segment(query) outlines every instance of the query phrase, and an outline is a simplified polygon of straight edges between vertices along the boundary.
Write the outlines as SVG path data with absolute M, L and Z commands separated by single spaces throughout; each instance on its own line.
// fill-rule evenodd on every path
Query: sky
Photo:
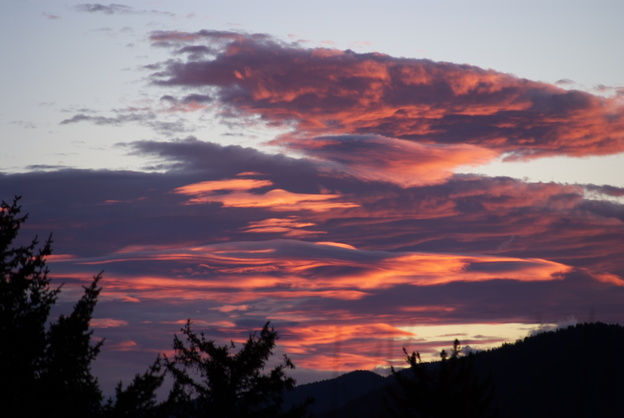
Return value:
M 54 253 L 48 261 L 54 283 L 65 283 L 57 309 L 67 311 L 94 274 L 104 271 L 103 288 L 93 322 L 95 337 L 106 341 L 94 368 L 105 390 L 145 369 L 158 353 L 170 353 L 173 336 L 188 319 L 211 340 L 240 342 L 269 320 L 281 335 L 277 350 L 292 357 L 300 384 L 356 369 L 386 371 L 390 364 L 401 366 L 402 346 L 431 358 L 457 338 L 472 349 L 493 347 L 557 325 L 588 321 L 624 323 L 624 56 L 621 52 L 623 2 L 615 1 L 396 1 L 379 2 L 203 1 L 96 3 L 11 0 L 0 4 L 0 134 L 0 197 L 8 202 L 17 194 L 28 217 L 22 239 L 54 234 Z

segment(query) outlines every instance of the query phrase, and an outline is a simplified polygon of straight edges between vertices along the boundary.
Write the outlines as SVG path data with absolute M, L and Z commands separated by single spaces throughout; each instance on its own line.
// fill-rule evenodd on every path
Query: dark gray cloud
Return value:
M 123 110 L 114 110 L 115 116 L 89 115 L 80 113 L 61 121 L 59 125 L 67 125 L 84 122 L 102 126 L 116 126 L 120 127 L 130 123 L 134 123 L 151 128 L 158 133 L 167 136 L 172 136 L 196 130 L 187 120 L 179 117 L 168 121 L 158 117 L 157 113 L 148 110 L 140 111 L 121 109 Z M 195 103 L 202 100 L 205 101 L 210 100 L 206 97 L 198 96 L 196 97 L 191 97 L 191 101 L 196 100 Z
M 624 196 L 624 188 L 614 186 L 606 185 L 595 185 L 589 184 L 583 186 L 590 191 L 597 192 L 604 195 L 615 197 L 620 197 Z
M 89 122 L 98 125 L 109 125 L 120 126 L 126 123 L 135 122 L 142 122 L 156 119 L 156 114 L 149 112 L 145 112 L 143 113 L 125 113 L 119 114 L 113 117 L 86 115 L 82 113 L 74 115 L 70 118 L 62 120 L 59 124 L 64 125 L 82 122 Z

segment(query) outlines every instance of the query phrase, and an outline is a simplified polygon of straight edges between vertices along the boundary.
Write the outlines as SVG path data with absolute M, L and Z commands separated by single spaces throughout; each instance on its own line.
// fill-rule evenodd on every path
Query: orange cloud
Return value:
M 348 244 L 336 242 L 324 241 L 322 242 L 316 242 L 316 245 L 325 245 L 334 246 L 342 248 L 351 249 L 353 250 L 357 249 L 353 246 Z
M 322 370 L 339 370 L 372 369 L 381 365 L 387 365 L 387 355 L 392 353 L 387 353 L 387 349 L 379 351 L 382 346 L 386 346 L 388 341 L 400 338 L 414 337 L 413 333 L 388 324 L 364 321 L 364 323 L 352 324 L 303 325 L 284 329 L 283 333 L 286 337 L 281 341 L 287 351 L 297 355 L 297 364 L 301 367 Z
M 230 179 L 211 181 L 206 181 L 192 184 L 174 189 L 174 193 L 195 196 L 208 194 L 215 191 L 233 191 L 244 190 L 246 191 L 274 185 L 270 180 L 245 179 L 237 178 L 239 179 Z
M 298 353 L 310 353 L 314 351 L 313 346 L 336 344 L 354 339 L 371 340 L 414 336 L 409 332 L 384 323 L 365 323 L 363 324 L 339 324 L 317 325 L 302 325 L 292 328 L 286 328 L 283 332 L 287 337 L 283 343 L 288 349 Z
M 347 351 L 341 351 L 335 355 L 323 354 L 307 354 L 297 359 L 296 363 L 298 367 L 316 370 L 321 370 L 339 372 L 344 372 L 356 370 L 372 370 L 381 365 L 387 367 L 387 360 L 374 352 L 364 353 L 355 353 Z M 294 354 L 298 352 L 294 349 L 292 349 Z
M 608 284 L 622 287 L 624 284 L 624 278 L 612 273 L 590 273 L 597 281 Z
M 66 261 L 71 260 L 77 258 L 75 255 L 69 254 L 52 254 L 46 257 L 47 261 L 51 262 L 55 262 Z
M 245 311 L 249 310 L 250 306 L 248 305 L 224 305 L 217 308 L 212 308 L 221 312 L 228 313 L 238 311 Z
M 266 193 L 262 194 L 240 193 L 232 193 L 225 195 L 221 195 L 205 196 L 190 200 L 189 204 L 195 204 L 213 202 L 220 202 L 226 207 L 243 207 L 268 208 L 273 211 L 309 210 L 312 211 L 326 211 L 332 209 L 341 209 L 357 207 L 356 203 L 333 201 L 342 197 L 340 194 L 306 194 L 294 193 L 281 189 L 273 189 Z
M 265 180 L 243 179 L 226 179 L 228 180 L 209 181 L 192 184 L 174 189 L 174 193 L 195 196 L 187 201 L 187 204 L 200 204 L 218 202 L 227 207 L 267 208 L 273 211 L 305 210 L 319 212 L 335 209 L 343 209 L 357 207 L 355 203 L 338 201 L 344 196 L 337 194 L 309 194 L 295 193 L 280 189 L 272 189 L 265 193 L 250 193 L 251 190 L 273 185 L 271 181 Z M 228 193 L 212 193 L 216 191 L 231 191 Z
M 316 226 L 315 222 L 302 222 L 296 217 L 292 216 L 287 218 L 271 218 L 260 221 L 249 222 L 247 227 L 241 230 L 244 232 L 251 233 L 276 233 L 288 238 L 299 238 L 307 236 L 312 236 L 326 233 L 327 232 L 302 229 L 304 228 Z

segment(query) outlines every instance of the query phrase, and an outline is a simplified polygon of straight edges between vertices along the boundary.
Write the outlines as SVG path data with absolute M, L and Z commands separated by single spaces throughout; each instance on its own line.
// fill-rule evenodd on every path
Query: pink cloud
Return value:
M 90 323 L 92 327 L 97 328 L 106 328 L 115 327 L 128 326 L 128 321 L 124 320 L 109 318 L 93 318 Z
M 322 166 L 326 163 L 326 170 L 335 170 L 349 176 L 354 176 L 364 180 L 369 180 L 390 182 L 405 186 L 413 186 L 440 183 L 452 176 L 454 170 L 461 166 L 473 166 L 483 164 L 497 157 L 498 152 L 468 144 L 441 145 L 437 144 L 423 144 L 410 141 L 373 135 L 365 136 L 344 136 L 320 137 L 308 139 L 284 136 L 272 142 L 304 153 L 311 158 L 319 160 Z

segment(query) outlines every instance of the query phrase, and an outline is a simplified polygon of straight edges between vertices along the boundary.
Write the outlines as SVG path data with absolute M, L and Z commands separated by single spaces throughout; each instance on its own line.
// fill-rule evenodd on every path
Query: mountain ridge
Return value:
M 482 381 L 491 379 L 493 391 L 492 405 L 498 410 L 500 417 L 624 417 L 624 356 L 618 354 L 618 350 L 624 347 L 624 327 L 616 324 L 594 323 L 584 323 L 528 336 L 521 340 L 467 356 L 474 362 L 474 375 Z M 360 370 L 347 373 L 336 378 L 302 385 L 286 395 L 285 404 L 300 402 L 308 397 L 316 400 L 309 409 L 313 418 L 354 417 L 379 417 L 388 416 L 387 404 L 393 402 L 392 393 L 398 390 L 395 376 L 383 377 L 369 371 Z M 438 362 L 424 364 L 434 368 Z

